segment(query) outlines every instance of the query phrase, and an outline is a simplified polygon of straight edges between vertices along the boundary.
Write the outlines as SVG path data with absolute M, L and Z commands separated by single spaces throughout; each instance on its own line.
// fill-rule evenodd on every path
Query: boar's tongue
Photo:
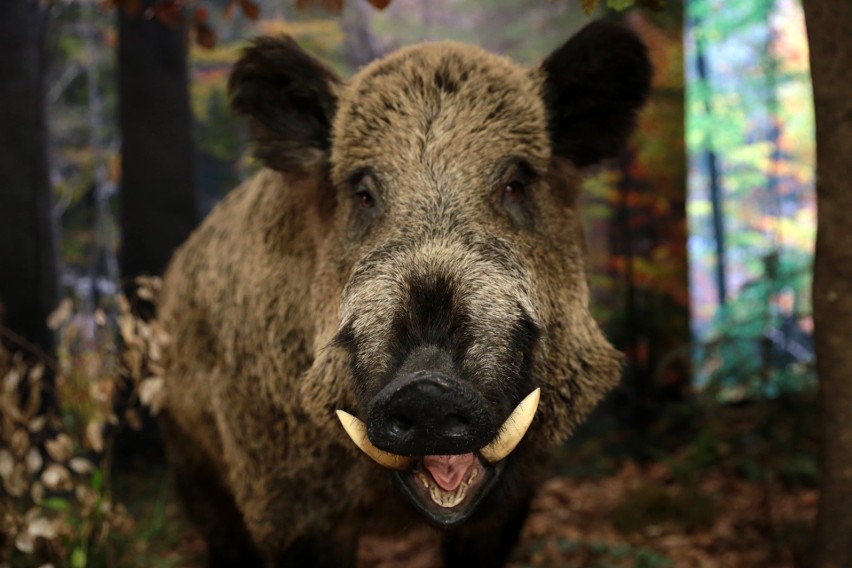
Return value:
M 454 491 L 460 484 L 474 462 L 474 457 L 473 453 L 458 455 L 425 455 L 422 461 L 424 468 L 428 470 L 438 485 L 445 491 Z

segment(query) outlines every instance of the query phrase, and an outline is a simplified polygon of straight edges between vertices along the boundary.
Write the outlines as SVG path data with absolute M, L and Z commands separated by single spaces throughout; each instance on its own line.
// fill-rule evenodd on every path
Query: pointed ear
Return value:
M 254 40 L 236 63 L 230 75 L 228 91 L 232 108 L 248 119 L 252 138 L 256 145 L 255 155 L 273 169 L 309 171 L 325 162 L 330 144 L 331 125 L 337 105 L 336 87 L 341 83 L 335 73 L 306 52 L 289 36 L 273 38 L 267 37 Z
M 646 47 L 633 32 L 617 24 L 601 21 L 588 25 L 545 59 L 538 71 L 544 76 L 543 95 L 548 115 L 548 126 L 554 155 L 566 157 L 582 168 L 618 154 L 635 126 L 637 112 L 645 102 L 650 90 L 652 71 Z

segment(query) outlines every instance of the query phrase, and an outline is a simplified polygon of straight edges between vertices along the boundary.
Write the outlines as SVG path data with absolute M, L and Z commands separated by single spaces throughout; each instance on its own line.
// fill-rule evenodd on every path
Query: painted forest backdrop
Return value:
M 621 10 L 633 2 L 610 1 L 586 13 L 595 2 L 557 1 L 394 0 L 383 11 L 361 1 L 336 1 L 210 0 L 189 9 L 189 108 L 192 131 L 186 201 L 189 226 L 202 218 L 228 191 L 259 168 L 247 148 L 245 127 L 228 109 L 226 86 L 229 69 L 248 37 L 286 32 L 343 76 L 397 47 L 424 40 L 453 39 L 475 43 L 533 66 L 584 24 L 605 14 L 623 18 L 648 44 L 655 67 L 654 92 L 631 145 L 617 161 L 592 173 L 583 198 L 595 312 L 612 340 L 629 357 L 622 384 L 578 436 L 556 470 L 565 478 L 545 490 L 542 511 L 567 510 L 569 498 L 610 504 L 584 514 L 589 527 L 577 530 L 577 520 L 543 513 L 533 521 L 517 566 L 552 566 L 569 560 L 581 566 L 804 566 L 819 474 L 812 414 L 815 386 L 810 293 L 815 231 L 814 120 L 803 12 L 797 0 L 667 2 L 666 11 Z M 41 428 L 27 430 L 25 417 L 5 418 L 2 440 L 18 438 L 0 451 L 0 476 L 10 497 L 0 499 L 3 505 L 32 498 L 34 507 L 3 519 L 8 534 L 17 534 L 10 553 L 0 537 L 0 565 L 38 558 L 68 566 L 191 565 L 198 546 L 174 508 L 166 474 L 148 475 L 138 448 L 155 446 L 136 398 L 156 409 L 158 370 L 142 360 L 156 353 L 155 330 L 132 318 L 119 294 L 137 273 L 121 255 L 172 229 L 167 214 L 134 233 L 127 198 L 131 167 L 154 170 L 163 165 L 156 148 L 134 152 L 134 166 L 126 162 L 127 127 L 146 106 L 119 106 L 120 63 L 118 15 L 97 2 L 67 0 L 47 3 L 46 88 L 53 215 L 59 231 L 61 302 L 49 321 L 58 338 L 57 396 L 65 406 L 60 428 L 67 433 L 44 442 Z M 138 381 L 125 409 L 114 410 L 116 364 L 128 366 Z M 175 25 L 174 2 L 129 2 L 120 9 L 145 16 L 144 6 L 159 5 L 147 15 Z M 101 424 L 142 429 L 143 437 L 103 438 Z M 727 518 L 719 495 L 730 495 L 744 517 Z M 396 565 L 378 547 L 365 565 Z M 113 482 L 107 455 L 128 466 Z M 157 291 L 150 281 L 137 288 L 142 303 Z M 102 510 L 117 493 L 130 505 Z M 133 190 L 142 207 L 157 199 L 151 194 Z M 42 375 L 52 367 L 38 364 L 23 373 Z
M 631 356 L 625 392 L 640 422 L 662 390 L 670 393 L 694 387 L 718 389 L 725 398 L 772 395 L 814 386 L 809 291 L 815 220 L 813 114 L 807 63 L 807 44 L 801 7 L 793 0 L 764 0 L 720 11 L 712 0 L 692 0 L 684 14 L 671 9 L 661 14 L 633 11 L 627 17 L 650 47 L 655 67 L 655 95 L 643 115 L 633 144 L 618 163 L 589 180 L 584 206 L 590 250 L 595 307 L 614 341 Z M 473 42 L 533 65 L 592 17 L 570 1 L 530 5 L 504 0 L 487 6 L 468 0 L 441 0 L 427 3 L 399 0 L 380 13 L 365 3 L 352 2 L 340 17 L 320 7 L 301 9 L 284 2 L 259 3 L 258 10 L 205 10 L 203 16 L 218 36 L 213 47 L 191 46 L 190 98 L 194 131 L 199 217 L 257 167 L 246 148 L 244 126 L 229 112 L 225 90 L 229 68 L 248 36 L 287 32 L 345 76 L 361 65 L 400 46 L 424 40 L 451 39 Z M 63 286 L 81 316 L 91 318 L 100 301 L 118 290 L 120 139 L 116 123 L 116 34 L 112 15 L 83 2 L 55 5 L 50 50 L 52 57 L 49 103 L 52 179 L 62 231 Z

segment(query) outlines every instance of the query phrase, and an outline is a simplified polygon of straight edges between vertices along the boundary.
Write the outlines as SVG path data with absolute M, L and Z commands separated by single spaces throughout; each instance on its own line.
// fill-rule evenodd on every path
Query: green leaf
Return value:
M 82 548 L 78 547 L 73 550 L 70 559 L 70 564 L 72 568 L 85 568 L 87 564 L 86 553 Z
M 608 7 L 617 11 L 623 11 L 633 6 L 635 2 L 632 0 L 607 0 L 607 5 Z
M 59 497 L 54 497 L 46 499 L 41 503 L 43 507 L 57 511 L 67 511 L 70 507 L 70 506 L 67 500 Z
M 93 489 L 98 492 L 102 489 L 103 481 L 103 473 L 100 469 L 96 469 L 92 474 L 90 484 Z

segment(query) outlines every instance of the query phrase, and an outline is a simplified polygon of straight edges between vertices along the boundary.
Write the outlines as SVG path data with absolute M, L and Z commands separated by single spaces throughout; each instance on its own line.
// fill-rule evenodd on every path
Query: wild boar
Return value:
M 212 566 L 353 566 L 359 535 L 428 523 L 440 529 L 447 566 L 498 566 L 504 564 L 522 526 L 530 498 L 547 469 L 546 459 L 620 377 L 621 358 L 590 315 L 583 240 L 577 204 L 582 168 L 619 153 L 650 90 L 651 67 L 645 47 L 632 32 L 616 24 L 598 22 L 583 29 L 531 70 L 475 47 L 449 42 L 416 45 L 368 65 L 346 82 L 286 37 L 256 39 L 235 64 L 228 86 L 233 110 L 247 118 L 263 169 L 220 203 L 175 255 L 164 279 L 159 318 L 172 339 L 166 353 L 166 404 L 160 420 L 180 495 L 208 542 Z

